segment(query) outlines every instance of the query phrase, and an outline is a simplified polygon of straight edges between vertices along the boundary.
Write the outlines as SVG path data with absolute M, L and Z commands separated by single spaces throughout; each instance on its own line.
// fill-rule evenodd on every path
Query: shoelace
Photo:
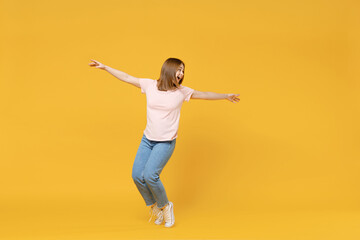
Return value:
M 170 205 L 169 205 L 165 207 L 163 212 L 164 216 L 165 222 L 172 222 L 171 215 L 172 217 L 170 209 Z
M 160 209 L 157 213 L 155 210 L 155 207 L 151 207 L 150 210 L 149 215 L 150 213 L 150 217 L 149 222 L 150 222 L 153 216 L 160 217 L 161 213 L 162 213 Z

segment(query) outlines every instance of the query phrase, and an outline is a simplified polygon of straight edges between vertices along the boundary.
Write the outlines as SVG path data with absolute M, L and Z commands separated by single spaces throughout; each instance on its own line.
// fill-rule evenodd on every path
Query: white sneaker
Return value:
M 163 221 L 163 214 L 160 208 L 157 207 L 157 204 L 154 205 L 156 206 L 151 207 L 150 212 L 151 218 L 150 216 L 149 223 L 154 215 L 156 217 L 155 222 L 155 224 L 160 225 Z
M 174 203 L 170 202 L 164 207 L 166 208 L 162 209 L 163 215 L 165 222 L 165 227 L 172 227 L 174 225 L 175 221 L 174 213 L 173 204 Z

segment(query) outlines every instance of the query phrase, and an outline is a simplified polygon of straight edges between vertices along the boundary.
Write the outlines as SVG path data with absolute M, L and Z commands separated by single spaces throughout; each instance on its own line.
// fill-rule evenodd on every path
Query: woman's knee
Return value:
M 132 179 L 136 182 L 143 182 L 143 176 L 140 172 L 136 171 L 132 171 Z
M 144 178 L 145 182 L 152 183 L 154 183 L 158 181 L 159 179 L 159 174 L 155 173 L 157 172 L 149 171 L 145 171 L 144 174 Z

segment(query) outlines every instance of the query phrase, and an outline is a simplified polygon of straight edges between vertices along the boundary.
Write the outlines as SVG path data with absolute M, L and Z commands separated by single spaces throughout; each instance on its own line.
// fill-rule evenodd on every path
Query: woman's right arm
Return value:
M 93 63 L 89 63 L 90 66 L 94 66 L 97 68 L 102 69 L 108 72 L 120 80 L 128 83 L 140 88 L 139 78 L 134 77 L 126 73 L 119 70 L 114 69 L 99 62 L 91 59 L 92 62 L 93 60 Z

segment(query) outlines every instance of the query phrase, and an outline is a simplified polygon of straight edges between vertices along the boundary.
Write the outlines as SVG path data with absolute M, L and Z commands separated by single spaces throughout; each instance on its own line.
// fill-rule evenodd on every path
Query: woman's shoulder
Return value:
M 156 83 L 157 81 L 153 79 L 147 78 L 139 78 L 140 85 L 148 86 L 149 85 Z
M 180 88 L 179 89 L 183 91 L 186 90 L 184 91 L 192 90 L 192 88 L 186 86 L 180 85 Z
M 139 78 L 139 80 L 143 81 L 152 82 L 156 82 L 157 80 L 149 78 Z

